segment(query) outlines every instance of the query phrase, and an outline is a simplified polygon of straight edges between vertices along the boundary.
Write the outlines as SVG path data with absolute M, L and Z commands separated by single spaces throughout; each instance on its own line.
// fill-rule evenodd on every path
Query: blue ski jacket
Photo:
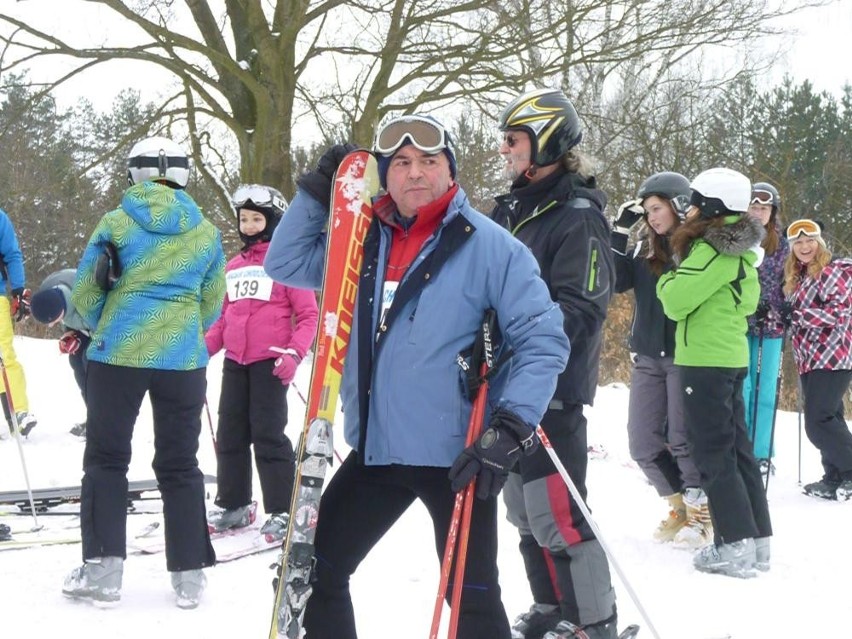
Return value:
M 341 384 L 345 438 L 364 464 L 449 467 L 464 448 L 471 406 L 463 390 L 463 375 L 456 356 L 472 347 L 487 309 L 495 309 L 504 352 L 511 348 L 513 354 L 489 388 L 489 409 L 504 408 L 513 412 L 533 428 L 541 418 L 553 394 L 558 376 L 564 369 L 570 352 L 560 308 L 552 301 L 535 260 L 527 248 L 498 225 L 471 207 L 464 192 L 459 188 L 435 234 L 427 240 L 401 280 L 387 315 L 380 317 L 385 268 L 392 238 L 392 227 L 375 215 L 367 235 L 352 333 Z M 275 232 L 264 265 L 271 278 L 294 287 L 317 288 L 322 284 L 328 211 L 306 193 L 297 194 Z

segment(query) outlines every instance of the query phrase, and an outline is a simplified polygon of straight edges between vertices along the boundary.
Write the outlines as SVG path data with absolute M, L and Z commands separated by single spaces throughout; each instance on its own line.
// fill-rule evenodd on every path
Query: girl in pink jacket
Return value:
M 255 520 L 252 492 L 251 448 L 252 444 L 262 492 L 264 510 L 270 517 L 260 531 L 270 540 L 284 538 L 294 475 L 294 454 L 292 444 L 284 432 L 288 416 L 286 393 L 299 363 L 310 347 L 317 331 L 318 309 L 314 291 L 297 289 L 274 282 L 262 268 L 273 232 L 288 204 L 276 189 L 260 185 L 244 185 L 237 188 L 233 197 L 243 249 L 226 266 L 227 290 L 221 316 L 206 334 L 206 344 L 210 356 L 225 348 L 217 433 L 217 496 L 215 502 L 220 509 L 208 515 L 208 524 L 211 532 L 246 526 Z

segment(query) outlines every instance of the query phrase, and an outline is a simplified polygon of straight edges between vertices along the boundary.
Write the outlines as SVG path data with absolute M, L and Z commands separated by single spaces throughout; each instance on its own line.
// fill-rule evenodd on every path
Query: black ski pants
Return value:
M 81 344 L 77 352 L 69 355 L 69 365 L 71 366 L 76 383 L 81 393 L 84 403 L 86 403 L 86 384 L 88 361 L 86 353 L 87 349 L 91 342 L 91 338 L 83 333 L 79 333 Z
M 219 406 L 219 420 L 217 430 L 217 475 L 218 493 L 215 504 L 228 509 L 238 508 L 247 504 L 252 500 L 252 468 L 251 451 L 252 445 L 261 487 L 264 510 L 268 513 L 288 512 L 294 477 L 294 453 L 292 444 L 284 432 L 287 421 L 287 386 L 281 384 L 280 379 L 272 373 L 275 359 L 264 360 L 244 366 L 225 357 Z
M 206 393 L 206 369 L 179 371 L 124 367 L 89 361 L 87 380 L 87 436 L 83 462 L 84 474 L 82 482 L 81 509 L 82 550 L 84 559 L 106 556 L 126 557 L 127 472 L 131 456 L 131 443 L 134 427 L 144 396 L 148 392 L 152 408 L 155 451 L 153 465 L 163 503 L 167 568 L 170 572 L 196 569 L 215 564 L 215 555 L 209 537 L 206 520 L 204 479 L 197 462 L 198 441 L 201 428 L 201 413 Z
M 852 436 L 844 418 L 843 397 L 849 387 L 852 371 L 848 370 L 827 370 L 819 369 L 801 375 L 806 433 L 812 444 L 820 450 L 822 463 L 827 478 L 837 481 L 852 479 Z
M 357 639 L 355 617 L 349 589 L 350 578 L 366 555 L 417 498 L 425 505 L 432 519 L 436 555 L 442 560 L 455 498 L 448 477 L 449 468 L 400 466 L 365 466 L 359 463 L 354 451 L 346 459 L 331 480 L 322 496 L 316 536 L 316 565 L 314 589 L 307 605 L 304 623 L 308 639 Z M 486 500 L 474 500 L 458 630 L 458 639 L 508 639 L 510 634 L 509 622 L 502 603 L 497 570 L 497 499 L 493 497 Z M 409 628 L 388 628 L 401 636 L 410 636 Z M 451 581 L 446 595 L 449 603 L 454 585 Z
M 702 487 L 707 495 L 714 528 L 716 544 L 729 543 L 747 538 L 766 537 L 772 534 L 768 505 L 759 468 L 753 454 L 753 448 L 745 426 L 745 409 L 742 397 L 742 387 L 746 372 L 744 368 L 691 367 L 680 366 L 686 423 L 694 461 L 700 472 Z

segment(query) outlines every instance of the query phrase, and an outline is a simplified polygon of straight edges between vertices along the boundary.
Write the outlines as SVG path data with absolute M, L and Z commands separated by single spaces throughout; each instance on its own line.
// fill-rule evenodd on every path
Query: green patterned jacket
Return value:
M 90 326 L 96 326 L 87 355 L 90 360 L 121 366 L 167 370 L 191 370 L 206 366 L 209 360 L 203 334 L 220 315 L 225 288 L 224 270 L 225 260 L 219 230 L 205 218 L 197 205 L 185 191 L 152 182 L 144 182 L 130 187 L 122 198 L 121 207 L 104 215 L 93 232 L 79 265 L 72 295 L 74 305 Z M 107 293 L 98 286 L 95 276 L 97 259 L 108 241 L 117 247 L 122 273 L 112 290 Z

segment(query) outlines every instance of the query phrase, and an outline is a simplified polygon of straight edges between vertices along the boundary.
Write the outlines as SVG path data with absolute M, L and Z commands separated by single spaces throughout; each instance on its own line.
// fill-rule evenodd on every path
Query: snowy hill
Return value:
M 605 459 L 594 459 L 589 466 L 590 506 L 605 537 L 662 639 L 782 639 L 800 637 L 852 638 L 849 590 L 852 560 L 849 544 L 852 527 L 852 503 L 827 503 L 803 496 L 797 483 L 797 414 L 778 413 L 776 475 L 771 478 L 769 496 L 774 528 L 771 571 L 748 581 L 694 572 L 689 553 L 653 543 L 650 533 L 666 513 L 664 504 L 629 460 L 625 430 L 628 390 L 619 384 L 599 389 L 596 407 L 589 411 L 589 441 L 609 452 Z M 273 551 L 220 565 L 207 571 L 209 584 L 200 608 L 190 612 L 175 608 L 163 555 L 127 557 L 121 605 L 108 611 L 64 599 L 60 592 L 64 576 L 81 561 L 79 544 L 0 552 L 0 619 L 5 637 L 85 639 L 149 639 L 153 637 L 266 638 L 270 613 Z M 438 568 L 426 510 L 415 505 L 382 541 L 357 572 L 351 584 L 361 639 L 414 639 L 428 635 L 438 578 Z M 84 444 L 66 431 L 85 414 L 71 371 L 54 341 L 18 337 L 14 344 L 26 370 L 31 410 L 40 421 L 23 446 L 33 488 L 79 484 Z M 501 522 L 500 567 L 505 606 L 511 619 L 531 603 L 513 526 Z M 130 479 L 152 479 L 150 464 L 153 454 L 150 408 L 146 402 L 137 423 Z M 0 440 L 0 490 L 24 489 L 23 472 L 14 440 Z M 653 637 L 614 572 L 622 628 L 632 622 L 642 625 L 641 639 Z M 204 418 L 199 457 L 204 473 L 216 474 L 211 436 Z M 821 475 L 818 453 L 804 438 L 802 479 L 807 482 Z M 208 369 L 208 398 L 215 426 L 222 355 Z M 305 406 L 291 388 L 289 436 L 296 440 Z M 127 532 L 131 535 L 159 517 L 152 514 L 129 516 Z M 0 521 L 20 530 L 33 524 L 30 517 L 0 515 Z M 68 518 L 42 516 L 39 523 L 55 529 Z M 307 391 L 308 366 L 303 365 L 297 378 L 299 390 Z M 336 447 L 345 455 L 341 436 Z

